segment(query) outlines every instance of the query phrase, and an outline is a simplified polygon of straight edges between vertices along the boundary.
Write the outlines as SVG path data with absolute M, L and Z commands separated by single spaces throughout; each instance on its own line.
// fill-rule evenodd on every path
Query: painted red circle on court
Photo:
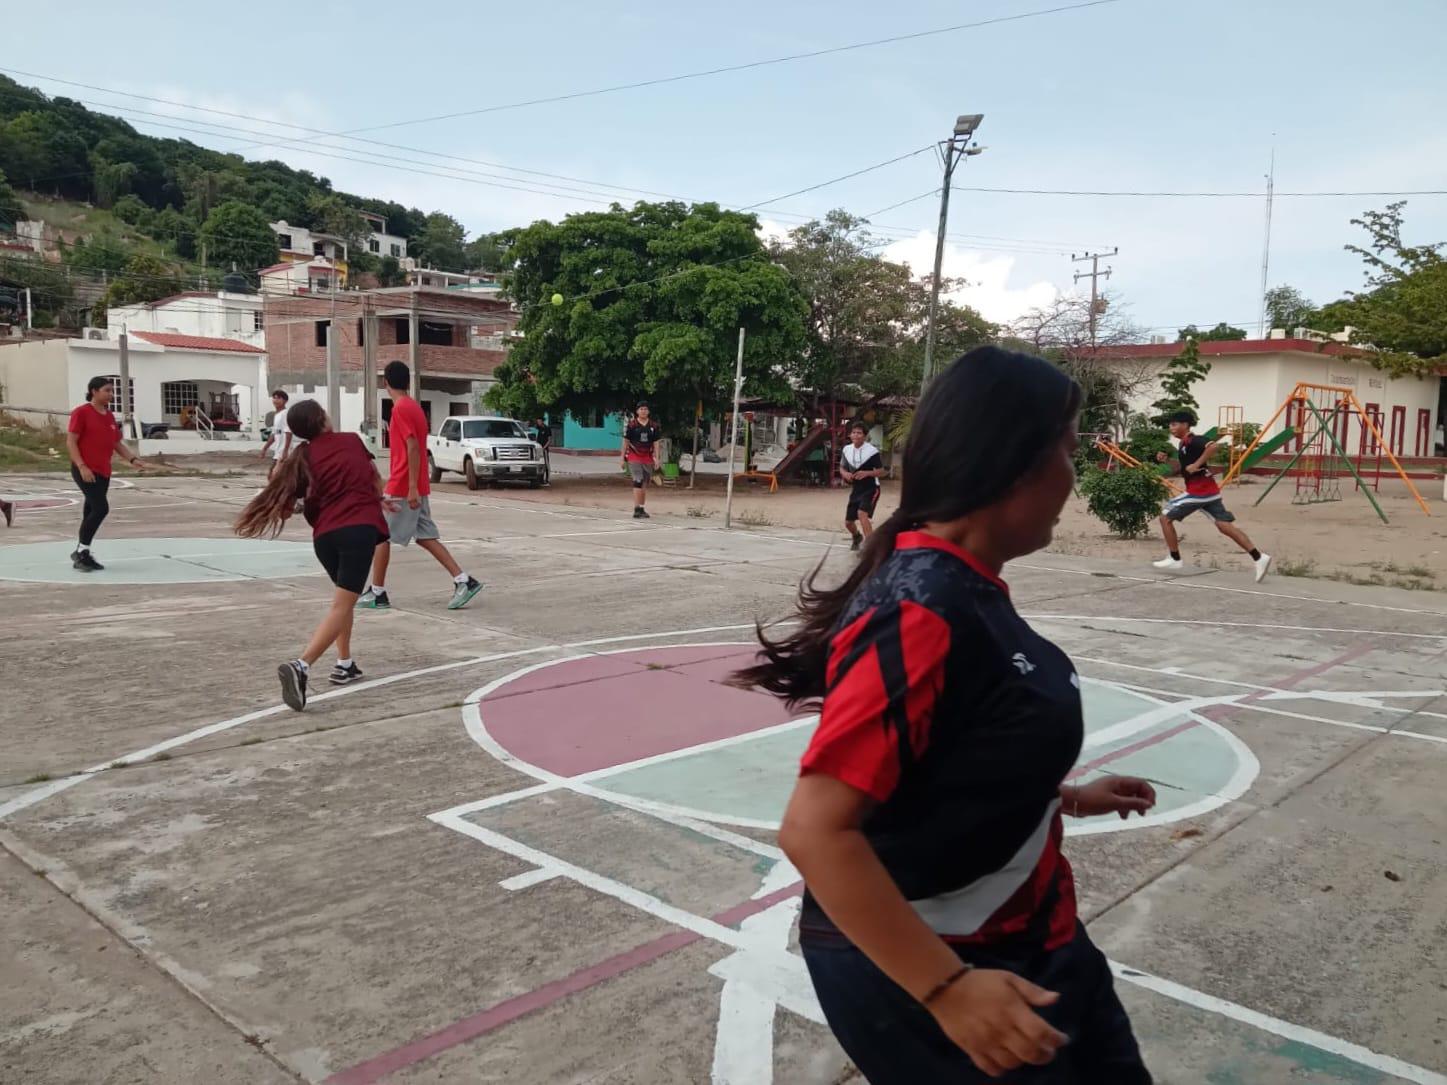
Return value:
M 724 685 L 727 675 L 753 660 L 756 649 L 746 644 L 638 649 L 565 661 L 534 670 L 503 683 L 484 696 L 478 706 L 484 728 L 507 752 L 532 765 L 563 776 L 573 776 L 786 723 L 797 717 L 775 697 Z

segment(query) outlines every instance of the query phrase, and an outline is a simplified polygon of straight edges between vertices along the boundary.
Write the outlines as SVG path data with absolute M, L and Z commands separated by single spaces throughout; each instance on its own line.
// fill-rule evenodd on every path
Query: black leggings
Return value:
M 71 473 L 73 480 L 82 492 L 85 498 L 79 536 L 80 545 L 89 547 L 95 535 L 110 511 L 108 499 L 108 491 L 111 480 L 109 476 L 94 473 L 94 482 L 84 481 L 78 468 L 72 466 Z

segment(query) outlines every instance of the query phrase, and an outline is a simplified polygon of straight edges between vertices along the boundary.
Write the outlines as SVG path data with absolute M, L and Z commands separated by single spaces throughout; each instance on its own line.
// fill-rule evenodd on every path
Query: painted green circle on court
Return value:
M 317 575 L 321 572 L 309 543 L 228 538 L 101 539 L 93 546 L 93 553 L 105 569 L 89 573 L 73 569 L 70 555 L 76 545 L 74 541 L 0 546 L 0 580 L 45 583 L 106 585 L 129 584 L 204 583 Z

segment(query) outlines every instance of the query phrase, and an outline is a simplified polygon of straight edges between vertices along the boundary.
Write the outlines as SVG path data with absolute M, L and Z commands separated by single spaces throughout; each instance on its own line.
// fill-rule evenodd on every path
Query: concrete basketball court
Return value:
M 354 653 L 368 681 L 318 695 L 303 715 L 280 707 L 274 667 L 300 649 L 330 594 L 299 525 L 274 543 L 234 540 L 228 525 L 255 482 L 158 477 L 118 490 L 95 552 L 108 571 L 81 580 L 65 559 L 78 515 L 63 477 L 5 478 L 2 489 L 26 500 L 1 545 L 0 924 L 8 964 L 0 995 L 0 1081 L 368 1084 L 374 1082 L 837 1083 L 856 1079 L 822 1022 L 792 939 L 800 886 L 773 835 L 811 721 L 721 682 L 747 655 L 753 617 L 785 614 L 799 576 L 829 550 L 832 569 L 848 567 L 837 536 L 777 529 L 723 533 L 716 524 L 529 503 L 442 483 L 432 501 L 448 546 L 489 588 L 463 612 L 446 612 L 447 577 L 414 547 L 393 556 L 391 613 L 359 613 Z M 1090 732 L 1077 773 L 1130 772 L 1156 780 L 1161 806 L 1148 821 L 1067 823 L 1083 913 L 1108 956 L 1157 1080 L 1180 1083 L 1447 1083 L 1447 600 L 1436 594 L 1207 571 L 1167 580 L 1148 568 L 1041 553 L 1006 570 L 1017 607 L 1077 661 Z M 1221 550 L 1215 533 L 1187 524 L 1191 546 Z

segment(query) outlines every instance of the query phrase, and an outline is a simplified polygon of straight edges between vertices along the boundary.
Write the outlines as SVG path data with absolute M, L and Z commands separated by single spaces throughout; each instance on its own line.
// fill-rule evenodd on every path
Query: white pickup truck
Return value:
M 444 420 L 437 435 L 427 438 L 427 456 L 431 482 L 439 482 L 445 471 L 463 474 L 470 489 L 476 490 L 491 482 L 515 481 L 528 483 L 531 489 L 540 487 L 546 478 L 546 464 L 541 446 L 531 440 L 520 422 L 499 416 L 455 416 Z

